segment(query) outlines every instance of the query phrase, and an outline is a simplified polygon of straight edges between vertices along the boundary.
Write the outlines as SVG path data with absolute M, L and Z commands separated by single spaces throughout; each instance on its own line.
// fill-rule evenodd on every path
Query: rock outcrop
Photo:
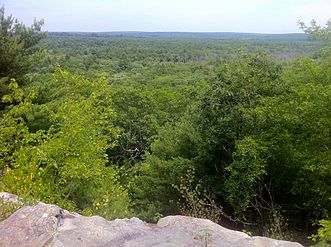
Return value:
M 215 247 L 237 247 L 241 246 L 254 247 L 260 246 L 283 247 L 299 247 L 303 245 L 293 242 L 281 241 L 263 237 L 251 237 L 242 232 L 229 230 L 208 220 L 182 216 L 170 216 L 160 219 L 157 224 L 149 224 L 142 221 L 137 218 L 125 219 L 117 219 L 112 221 L 108 221 L 98 216 L 89 217 L 85 217 L 75 213 L 71 213 L 56 206 L 42 203 L 39 203 L 35 206 L 30 206 L 19 209 L 15 213 L 5 220 L 0 223 L 0 247 L 82 247 L 86 246 L 93 247 L 149 247 L 153 246 L 174 247 Z

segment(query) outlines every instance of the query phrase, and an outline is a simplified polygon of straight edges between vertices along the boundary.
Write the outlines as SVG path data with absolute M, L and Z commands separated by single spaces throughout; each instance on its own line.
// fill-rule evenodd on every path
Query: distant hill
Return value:
M 260 39 L 291 40 L 303 40 L 307 39 L 307 35 L 303 33 L 274 34 L 250 33 L 224 32 L 137 32 L 134 31 L 130 32 L 49 32 L 49 36 L 123 36 L 128 37 L 157 38 L 173 38 L 196 39 L 220 39 L 218 40 L 227 39 L 252 40 Z

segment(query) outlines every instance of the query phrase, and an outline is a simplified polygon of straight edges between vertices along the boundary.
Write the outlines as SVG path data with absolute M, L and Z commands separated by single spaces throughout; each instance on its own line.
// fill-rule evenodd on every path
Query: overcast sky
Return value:
M 34 18 L 45 20 L 44 29 L 50 31 L 169 31 L 222 32 L 244 32 L 279 33 L 300 32 L 297 27 L 297 20 L 308 22 L 312 19 L 316 19 L 319 23 L 324 25 L 331 16 L 331 0 L 0 0 L 0 6 L 4 5 L 7 14 L 12 14 L 26 24 L 30 24 Z

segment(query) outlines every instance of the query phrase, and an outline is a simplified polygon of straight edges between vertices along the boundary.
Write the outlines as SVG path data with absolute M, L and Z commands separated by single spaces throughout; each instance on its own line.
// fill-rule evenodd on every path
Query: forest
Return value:
M 329 247 L 331 240 L 331 20 L 324 26 L 300 23 L 298 27 L 307 34 L 271 35 L 216 33 L 49 33 L 42 31 L 43 21 L 36 21 L 29 27 L 7 14 L 2 6 L 0 12 L 0 190 L 18 195 L 28 203 L 39 201 L 56 204 L 64 208 L 86 215 L 99 215 L 109 219 L 135 216 L 152 223 L 163 216 L 177 214 L 206 218 L 233 229 L 243 230 L 249 233 Z M 5 206 L 0 203 L 0 219 L 4 217 L 1 208 Z

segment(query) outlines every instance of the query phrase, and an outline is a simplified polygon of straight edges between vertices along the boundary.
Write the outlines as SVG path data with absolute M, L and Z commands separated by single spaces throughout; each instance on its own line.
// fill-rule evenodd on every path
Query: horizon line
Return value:
M 309 35 L 304 32 L 288 32 L 280 33 L 274 32 L 276 33 L 268 32 L 252 32 L 232 31 L 152 31 L 134 30 L 104 31 L 63 31 L 59 30 L 53 31 L 45 30 L 45 32 L 54 33 L 194 33 L 209 34 L 213 33 L 217 34 L 218 33 L 239 34 L 251 34 L 274 35 L 295 34 L 300 34 Z

